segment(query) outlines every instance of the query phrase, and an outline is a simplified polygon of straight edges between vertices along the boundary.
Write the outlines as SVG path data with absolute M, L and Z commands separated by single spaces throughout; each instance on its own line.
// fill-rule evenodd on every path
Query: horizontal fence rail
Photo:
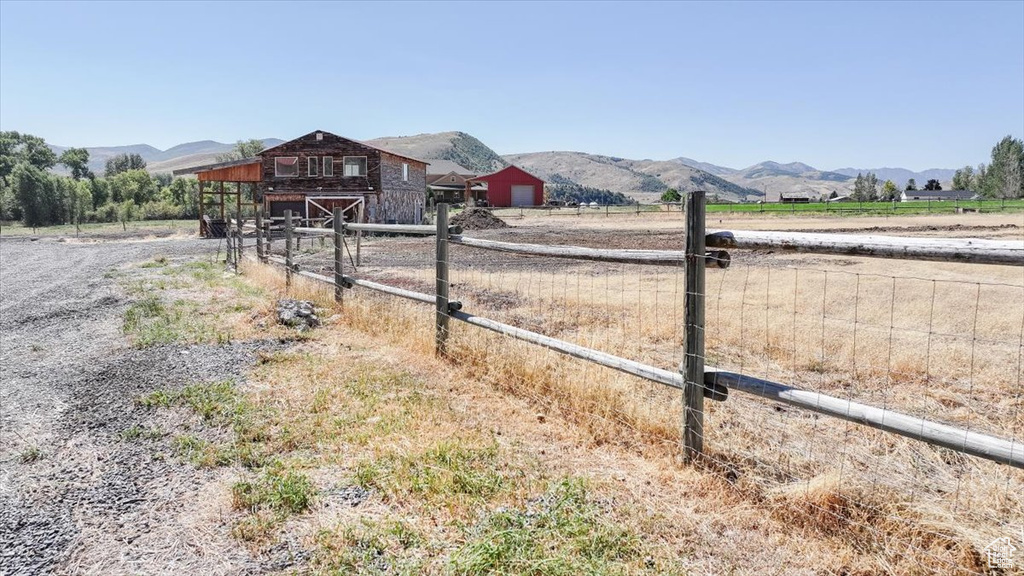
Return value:
M 705 236 L 707 248 L 769 249 L 822 254 L 831 254 L 934 261 L 1024 266 L 1024 241 L 1005 241 L 989 240 L 904 237 L 763 231 L 712 231 Z
M 730 388 L 743 393 L 859 424 L 1024 470 L 1024 442 L 1009 440 L 889 410 L 742 374 L 705 367 L 703 371 L 703 396 L 711 400 L 726 401 Z M 1024 242 L 965 239 L 939 239 L 878 236 L 748 231 L 713 231 L 705 234 L 708 262 L 718 259 L 728 262 L 728 254 L 720 249 L 773 249 L 815 253 L 1024 266 Z M 448 316 L 465 323 L 679 390 L 685 390 L 686 382 L 683 374 L 655 367 L 462 311 L 460 302 L 450 301 L 447 308 Z M 668 266 L 686 266 L 685 251 L 625 250 L 512 243 L 462 236 L 460 227 L 450 225 L 448 242 L 469 247 L 513 254 L 595 261 Z M 293 274 L 334 286 L 340 276 L 343 289 L 351 289 L 356 286 L 426 304 L 437 304 L 437 296 L 396 287 L 343 274 L 334 277 L 298 269 L 291 259 L 291 243 L 286 240 L 286 258 L 265 255 L 265 261 L 283 265 Z M 405 234 L 437 235 L 442 228 L 431 226 L 344 223 L 343 230 Z M 287 227 L 290 233 L 324 236 L 335 234 L 334 230 L 322 228 Z
M 830 396 L 824 394 L 802 390 L 754 377 L 730 372 L 707 369 L 704 374 L 705 385 L 719 386 L 731 389 L 882 430 L 1018 468 L 1024 468 L 1024 443 L 994 437 L 900 413 Z
M 456 235 L 448 239 L 452 243 L 480 249 L 524 255 L 617 263 L 671 266 L 682 266 L 686 260 L 685 251 L 621 249 L 602 249 L 565 245 L 544 245 L 502 242 Z M 725 251 L 714 251 L 706 254 L 708 262 L 720 268 L 728 268 L 731 257 Z
M 609 262 L 679 266 L 685 263 L 685 253 L 680 251 L 639 250 L 621 249 L 600 249 L 562 245 L 544 245 L 512 243 L 460 236 L 452 236 L 450 242 L 457 244 L 476 248 L 515 254 L 540 256 Z
M 362 232 L 373 232 L 393 234 L 398 234 L 421 235 L 431 236 L 436 234 L 436 227 L 429 225 L 366 224 L 352 223 L 345 223 L 343 228 L 347 231 Z M 306 234 L 330 236 L 335 232 L 330 228 L 302 227 L 293 227 L 293 231 Z M 462 228 L 458 226 L 452 226 L 449 228 L 450 234 L 462 234 Z

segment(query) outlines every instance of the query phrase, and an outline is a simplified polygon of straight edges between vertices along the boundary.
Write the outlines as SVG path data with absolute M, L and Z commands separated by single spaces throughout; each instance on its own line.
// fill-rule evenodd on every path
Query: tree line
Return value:
M 1024 198 L 1024 141 L 1008 135 L 993 147 L 989 164 L 980 163 L 976 168 L 968 165 L 956 171 L 953 178 L 953 189 L 972 190 L 987 198 Z
M 12 131 L 0 132 L 0 221 L 18 221 L 33 227 L 60 224 L 76 224 L 88 222 L 123 222 L 140 219 L 198 218 L 198 181 L 194 178 L 173 178 L 168 174 L 148 174 L 145 161 L 139 154 L 123 154 L 107 159 L 102 176 L 94 174 L 89 168 L 90 153 L 84 148 L 70 148 L 57 155 L 41 137 Z M 259 140 L 239 141 L 233 152 L 218 159 L 230 160 L 252 156 L 263 148 Z M 67 176 L 51 172 L 58 164 L 66 168 Z

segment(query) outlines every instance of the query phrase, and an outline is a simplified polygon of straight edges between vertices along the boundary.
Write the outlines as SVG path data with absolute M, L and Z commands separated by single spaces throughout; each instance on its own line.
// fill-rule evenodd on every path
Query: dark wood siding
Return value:
M 381 161 L 380 150 L 323 131 L 322 140 L 316 140 L 316 133 L 312 133 L 272 148 L 262 153 L 263 167 L 263 186 L 268 189 L 272 187 L 274 193 L 299 193 L 323 195 L 338 195 L 356 193 L 376 192 L 381 189 L 380 165 Z M 344 177 L 343 161 L 344 156 L 362 156 L 367 158 L 367 174 L 363 177 Z M 275 161 L 276 157 L 298 157 L 298 176 L 288 177 L 279 177 L 275 175 Z M 330 177 L 322 176 L 323 159 L 326 155 L 334 158 L 334 175 Z M 317 176 L 312 177 L 308 176 L 308 161 L 309 157 L 316 157 L 318 163 Z

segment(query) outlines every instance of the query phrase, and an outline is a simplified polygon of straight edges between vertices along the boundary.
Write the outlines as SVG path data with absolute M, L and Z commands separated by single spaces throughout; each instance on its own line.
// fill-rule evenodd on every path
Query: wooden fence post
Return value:
M 355 265 L 356 267 L 361 266 L 361 245 L 362 231 L 358 230 L 356 233 L 356 248 Z M 364 200 L 359 203 L 357 215 L 357 221 L 360 225 L 364 223 L 364 217 L 365 197 Z
M 293 233 L 292 210 L 284 210 L 285 228 L 285 245 L 286 249 L 285 253 L 286 267 L 286 288 L 290 288 L 292 281 L 293 255 Z
M 447 356 L 447 340 L 449 332 L 449 233 L 448 203 L 441 203 L 436 206 L 437 210 L 436 221 L 436 305 L 435 346 L 436 354 L 440 356 Z
M 685 312 L 685 353 L 683 365 L 684 386 L 683 407 L 683 458 L 685 462 L 693 462 L 703 451 L 704 354 L 705 282 L 705 191 L 695 191 L 688 196 L 686 225 Z
M 264 263 L 268 263 L 270 255 L 272 255 L 272 232 L 271 230 L 272 220 L 268 218 L 269 219 L 263 221 L 265 245 L 262 259 Z
M 233 263 L 232 260 L 234 256 L 233 236 L 233 232 L 229 222 L 225 220 L 224 224 L 225 252 L 225 264 L 229 267 L 233 267 Z
M 256 233 L 256 254 L 257 258 L 260 262 L 264 262 L 264 236 L 262 214 L 262 208 L 258 206 L 255 211 L 254 218 Z
M 343 242 L 345 229 L 342 208 L 338 207 L 334 207 L 333 212 L 334 267 L 334 293 L 335 301 L 342 305 L 343 302 Z

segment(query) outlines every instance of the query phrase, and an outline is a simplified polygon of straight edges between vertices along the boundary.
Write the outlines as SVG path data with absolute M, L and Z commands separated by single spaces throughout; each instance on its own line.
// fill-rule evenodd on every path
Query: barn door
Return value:
M 513 185 L 511 188 L 511 205 L 516 207 L 521 206 L 532 206 L 534 203 L 534 185 Z

